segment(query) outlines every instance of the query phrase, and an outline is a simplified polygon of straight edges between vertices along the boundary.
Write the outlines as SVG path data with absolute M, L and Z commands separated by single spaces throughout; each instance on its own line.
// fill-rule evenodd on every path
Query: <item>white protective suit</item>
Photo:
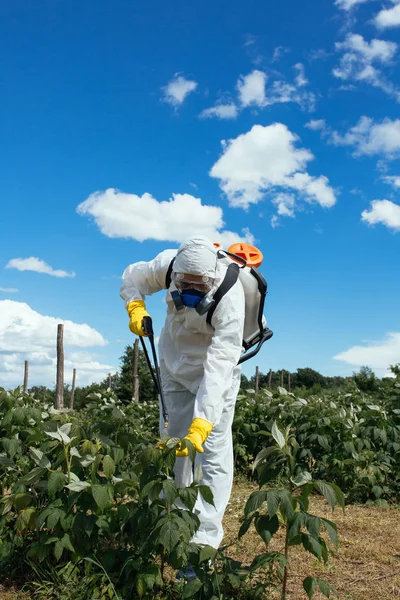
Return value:
M 231 429 L 236 399 L 240 383 L 240 368 L 237 364 L 241 355 L 245 310 L 245 301 L 243 287 L 239 280 L 223 297 L 212 316 L 212 327 L 206 323 L 206 315 L 200 316 L 194 308 L 185 308 L 177 312 L 169 291 L 166 296 L 167 308 L 166 320 L 159 339 L 160 368 L 165 401 L 169 416 L 168 436 L 181 438 L 186 435 L 193 419 L 199 417 L 212 423 L 213 429 L 204 445 L 204 454 L 196 454 L 196 465 L 201 463 L 203 476 L 201 483 L 210 487 L 213 491 L 215 508 L 199 497 L 195 507 L 201 523 L 192 541 L 218 548 L 223 537 L 222 519 L 230 496 L 233 479 L 233 449 Z M 127 267 L 123 274 L 121 296 L 125 301 L 125 306 L 133 300 L 145 300 L 145 297 L 166 288 L 166 274 L 172 259 L 176 256 L 173 272 L 207 276 L 215 279 L 214 290 L 220 285 L 226 273 L 227 265 L 217 257 L 217 251 L 212 242 L 204 238 L 194 238 L 182 244 L 178 250 L 165 250 L 149 262 L 137 262 Z M 189 457 L 176 459 L 175 478 L 178 487 L 187 487 L 192 481 L 192 466 Z M 160 416 L 160 434 L 166 433 Z M 170 291 L 176 289 L 172 281 Z

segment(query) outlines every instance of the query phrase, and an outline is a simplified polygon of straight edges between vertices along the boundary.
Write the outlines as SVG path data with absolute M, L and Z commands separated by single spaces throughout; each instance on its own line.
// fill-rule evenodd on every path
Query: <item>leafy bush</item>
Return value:
M 316 479 L 329 479 L 342 488 L 350 501 L 364 501 L 368 499 L 386 498 L 394 500 L 400 496 L 400 410 L 395 408 L 394 393 L 386 394 L 385 398 L 369 397 L 357 390 L 351 393 L 338 393 L 302 399 L 280 387 L 275 394 L 264 388 L 256 397 L 252 389 L 238 398 L 233 426 L 236 468 L 249 474 L 249 464 L 261 450 L 263 441 L 261 431 L 271 431 L 274 420 L 285 426 L 292 425 L 301 448 L 299 457 L 303 465 Z

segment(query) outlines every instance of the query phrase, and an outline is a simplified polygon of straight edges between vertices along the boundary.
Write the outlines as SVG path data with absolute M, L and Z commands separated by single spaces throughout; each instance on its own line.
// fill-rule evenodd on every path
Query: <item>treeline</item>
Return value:
M 372 393 L 389 384 L 393 379 L 387 378 L 379 379 L 369 367 L 362 367 L 359 371 L 348 377 L 335 376 L 331 377 L 325 376 L 311 368 L 299 368 L 294 373 L 283 369 L 276 371 L 258 372 L 256 382 L 256 375 L 249 378 L 242 374 L 241 385 L 242 390 L 268 388 L 274 390 L 283 387 L 297 395 L 305 396 L 318 393 L 328 389 L 332 391 L 347 390 L 355 387 L 364 392 Z M 76 387 L 74 395 L 74 408 L 79 409 L 86 405 L 88 395 L 93 392 L 102 392 L 109 387 L 110 381 L 112 390 L 123 403 L 127 404 L 132 401 L 133 393 L 133 367 L 134 355 L 133 346 L 126 346 L 124 353 L 120 360 L 120 368 L 118 372 L 106 378 L 101 382 L 82 387 Z M 155 400 L 157 396 L 149 369 L 142 351 L 140 351 L 138 368 L 139 386 L 139 401 Z M 29 388 L 29 393 L 34 393 L 37 398 L 44 399 L 50 403 L 55 402 L 55 389 L 51 389 L 44 386 L 33 386 Z M 70 386 L 66 385 L 64 391 L 64 406 L 68 408 L 71 394 Z
M 364 366 L 357 372 L 353 372 L 352 376 L 343 377 L 339 376 L 325 376 L 311 368 L 299 368 L 294 373 L 283 369 L 277 371 L 259 372 L 249 379 L 243 374 L 241 386 L 243 390 L 268 388 L 274 390 L 280 386 L 296 394 L 307 393 L 317 393 L 325 389 L 336 391 L 344 390 L 355 386 L 360 390 L 365 392 L 372 393 L 376 391 L 382 386 L 389 384 L 392 378 L 385 378 L 379 379 L 369 367 Z

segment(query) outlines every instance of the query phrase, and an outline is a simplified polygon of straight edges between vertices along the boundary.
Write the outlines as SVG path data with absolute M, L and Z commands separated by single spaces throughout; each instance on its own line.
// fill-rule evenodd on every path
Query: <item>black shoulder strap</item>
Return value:
M 168 268 L 166 275 L 166 281 L 165 279 L 166 289 L 168 290 L 171 284 L 171 279 L 174 261 L 175 261 L 175 256 L 171 261 Z
M 233 286 L 237 282 L 239 275 L 239 265 L 235 263 L 231 263 L 228 267 L 225 277 L 223 281 L 214 296 L 214 304 L 208 312 L 206 322 L 211 326 L 211 320 L 215 310 L 223 297 Z

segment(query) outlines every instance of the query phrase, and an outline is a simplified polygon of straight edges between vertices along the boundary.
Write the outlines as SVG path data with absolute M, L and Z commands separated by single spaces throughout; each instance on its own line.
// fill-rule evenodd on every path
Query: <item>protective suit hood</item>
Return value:
M 211 241 L 204 237 L 199 236 L 190 239 L 182 243 L 178 250 L 173 267 L 173 272 L 190 274 L 215 278 L 217 271 L 217 249 Z

